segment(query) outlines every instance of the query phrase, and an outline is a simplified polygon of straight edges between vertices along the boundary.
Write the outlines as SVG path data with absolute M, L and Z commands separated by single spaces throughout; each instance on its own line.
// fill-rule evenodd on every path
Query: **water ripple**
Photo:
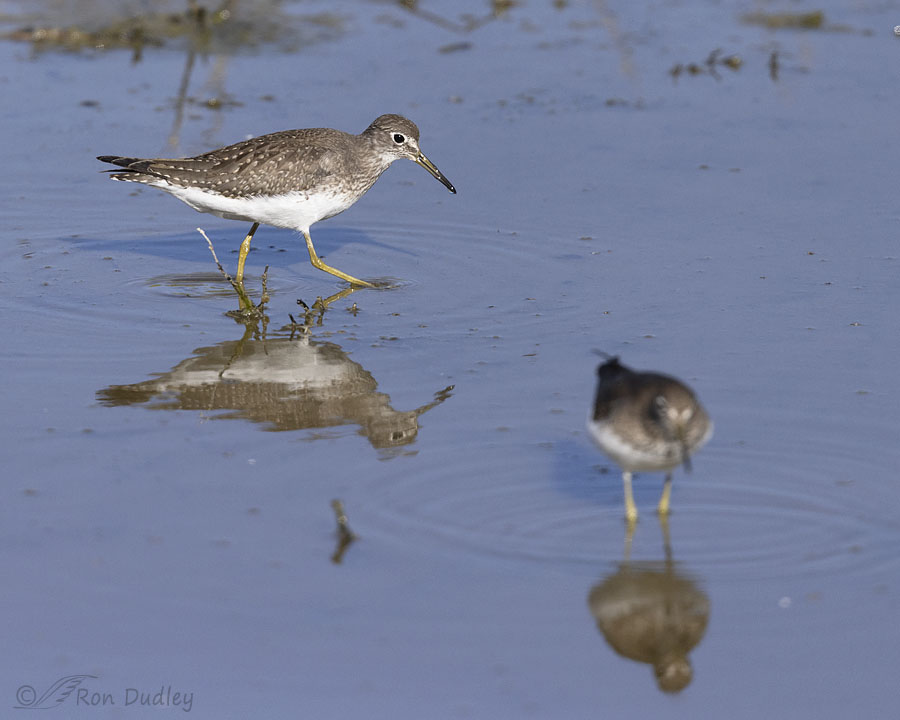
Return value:
M 676 477 L 671 528 L 677 558 L 704 573 L 744 579 L 872 573 L 896 566 L 900 522 L 888 508 L 897 506 L 890 490 L 893 474 L 900 458 L 886 456 L 875 435 L 868 448 L 858 434 L 849 439 L 837 422 L 806 417 L 810 440 L 791 443 L 788 429 L 796 426 L 796 418 L 775 418 L 765 432 L 785 439 L 760 449 L 745 445 L 714 445 L 699 458 L 693 475 Z M 372 478 L 378 523 L 390 534 L 426 537 L 482 555 L 497 555 L 537 562 L 595 567 L 620 559 L 623 522 L 621 479 L 616 470 L 600 475 L 586 463 L 580 469 L 568 463 L 565 478 L 554 480 L 554 450 L 525 449 L 520 452 L 503 452 L 497 447 L 447 453 L 404 475 Z M 659 475 L 642 475 L 635 482 L 641 516 L 639 528 L 657 525 L 653 511 L 662 483 Z

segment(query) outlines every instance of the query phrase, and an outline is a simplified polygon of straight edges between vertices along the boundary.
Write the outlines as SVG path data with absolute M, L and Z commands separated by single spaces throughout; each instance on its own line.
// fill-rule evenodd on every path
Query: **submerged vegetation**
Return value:
M 38 51 L 57 50 L 76 52 L 92 50 L 132 49 L 138 57 L 144 47 L 177 46 L 179 40 L 186 40 L 193 46 L 223 52 L 234 52 L 245 48 L 274 44 L 290 51 L 310 42 L 336 36 L 343 28 L 343 19 L 335 14 L 287 15 L 278 2 L 270 1 L 241 6 L 233 0 L 227 0 L 216 7 L 207 7 L 191 0 L 183 11 L 158 9 L 140 13 L 122 15 L 121 7 L 93 8 L 93 12 L 76 13 L 78 17 L 50 12 L 28 18 L 28 22 L 0 35 L 2 39 L 30 43 Z

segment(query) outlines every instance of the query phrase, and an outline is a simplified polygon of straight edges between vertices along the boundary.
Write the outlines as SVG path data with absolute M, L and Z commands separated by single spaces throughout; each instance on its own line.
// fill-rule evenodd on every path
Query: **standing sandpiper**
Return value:
M 615 356 L 598 367 L 598 384 L 593 409 L 587 424 L 589 432 L 599 447 L 623 469 L 626 518 L 632 524 L 639 516 L 633 498 L 631 483 L 632 472 L 667 470 L 664 487 L 658 506 L 660 516 L 668 514 L 671 490 L 672 469 L 682 463 L 690 471 L 690 455 L 701 448 L 712 435 L 713 426 L 708 415 L 689 387 L 675 378 L 651 372 L 636 372 L 620 364 Z
M 455 195 L 456 189 L 419 148 L 419 129 L 413 122 L 399 115 L 390 114 L 377 117 L 361 134 L 355 135 L 328 128 L 288 130 L 265 135 L 186 159 L 143 159 L 131 157 L 99 156 L 99 160 L 119 166 L 121 170 L 109 171 L 113 180 L 140 183 L 160 188 L 198 211 L 229 219 L 251 222 L 252 226 L 240 247 L 236 282 L 242 285 L 245 263 L 253 236 L 260 223 L 299 231 L 304 234 L 312 265 L 357 286 L 369 287 L 373 285 L 327 265 L 316 254 L 309 232 L 313 223 L 336 215 L 349 208 L 369 190 L 384 171 L 397 159 L 407 158 L 422 166 Z

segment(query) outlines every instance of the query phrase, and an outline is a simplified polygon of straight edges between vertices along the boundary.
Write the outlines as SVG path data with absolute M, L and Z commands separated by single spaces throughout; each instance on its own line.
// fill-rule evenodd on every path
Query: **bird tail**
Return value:
M 130 157 L 124 157 L 109 155 L 96 157 L 98 160 L 124 168 L 128 172 L 132 172 L 147 173 L 153 160 Z M 121 170 L 108 170 L 108 172 L 124 172 Z
M 116 180 L 124 180 L 141 181 L 141 176 L 145 177 L 156 175 L 150 168 L 153 160 L 131 157 L 125 157 L 110 155 L 97 156 L 97 160 L 119 166 L 113 169 L 108 169 L 101 172 L 114 173 L 110 176 Z

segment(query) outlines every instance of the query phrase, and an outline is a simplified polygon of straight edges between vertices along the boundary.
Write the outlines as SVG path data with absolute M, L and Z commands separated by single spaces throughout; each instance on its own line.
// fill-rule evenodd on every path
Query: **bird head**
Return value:
M 676 441 L 681 449 L 681 459 L 686 471 L 691 472 L 690 451 L 702 439 L 703 435 L 696 432 L 694 421 L 701 415 L 705 416 L 705 413 L 696 400 L 688 391 L 677 388 L 669 388 L 668 392 L 659 394 L 653 398 L 652 412 L 666 432 L 670 439 Z M 702 423 L 701 433 L 705 433 L 707 423 Z
M 456 193 L 455 188 L 433 163 L 426 157 L 419 147 L 419 129 L 413 122 L 402 116 L 394 114 L 378 116 L 362 134 L 378 145 L 382 155 L 388 164 L 397 159 L 403 158 L 411 160 L 425 169 L 452 193 Z

